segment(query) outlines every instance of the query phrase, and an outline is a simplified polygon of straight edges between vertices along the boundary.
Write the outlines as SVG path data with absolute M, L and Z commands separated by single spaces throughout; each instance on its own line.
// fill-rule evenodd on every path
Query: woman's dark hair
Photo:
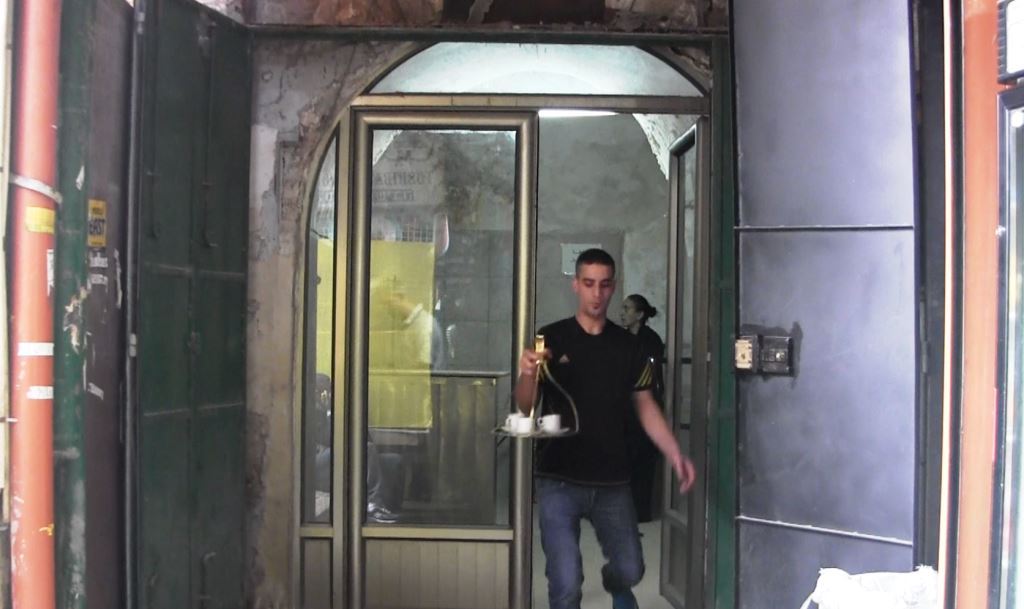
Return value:
M 632 294 L 627 296 L 627 300 L 631 301 L 636 309 L 643 314 L 643 323 L 646 323 L 650 319 L 657 315 L 657 309 L 651 305 L 645 297 L 639 294 Z

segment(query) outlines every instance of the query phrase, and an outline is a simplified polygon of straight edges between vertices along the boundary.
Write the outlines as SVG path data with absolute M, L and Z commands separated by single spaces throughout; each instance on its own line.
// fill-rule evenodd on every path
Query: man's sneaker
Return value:
M 371 502 L 367 504 L 367 521 L 383 524 L 393 524 L 398 522 L 398 516 L 382 505 Z
M 634 595 L 630 589 L 625 591 L 612 594 L 613 605 L 612 603 L 612 609 L 638 609 L 638 605 Z

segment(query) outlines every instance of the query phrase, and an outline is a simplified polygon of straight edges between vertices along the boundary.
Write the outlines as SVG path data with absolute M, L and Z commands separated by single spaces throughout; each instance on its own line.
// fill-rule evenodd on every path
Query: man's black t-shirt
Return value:
M 549 370 L 558 384 L 572 396 L 578 410 L 580 433 L 573 436 L 545 441 L 538 448 L 537 475 L 590 485 L 611 485 L 628 483 L 631 477 L 626 440 L 626 429 L 633 405 L 633 392 L 648 389 L 653 376 L 649 363 L 643 355 L 639 341 L 626 330 L 608 321 L 599 335 L 587 334 L 573 316 L 542 328 L 538 333 L 545 337 L 545 346 L 550 351 Z M 559 413 L 568 427 L 573 424 L 571 408 L 561 393 L 542 377 L 541 385 L 546 413 Z

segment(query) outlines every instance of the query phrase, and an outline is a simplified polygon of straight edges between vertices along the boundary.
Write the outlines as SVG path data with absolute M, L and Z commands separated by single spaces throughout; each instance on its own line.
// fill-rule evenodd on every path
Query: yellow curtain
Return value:
M 317 245 L 316 272 L 319 279 L 316 291 L 317 296 L 316 311 L 316 372 L 329 376 L 333 376 L 331 353 L 333 349 L 333 331 L 334 265 L 334 241 L 326 239 L 317 239 Z
M 405 429 L 428 429 L 433 422 L 430 372 L 432 345 L 437 331 L 433 316 L 434 292 L 434 248 L 433 243 L 372 241 L 370 258 L 369 373 L 368 411 L 370 427 Z

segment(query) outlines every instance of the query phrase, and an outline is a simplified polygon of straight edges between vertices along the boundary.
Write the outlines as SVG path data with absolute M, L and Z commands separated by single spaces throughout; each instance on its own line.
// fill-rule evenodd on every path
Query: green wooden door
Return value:
M 242 607 L 244 600 L 244 491 L 246 270 L 247 266 L 250 67 L 248 35 L 239 27 L 212 17 L 182 0 L 162 0 L 148 3 L 146 19 L 138 229 L 138 290 L 136 295 L 137 461 L 136 592 L 139 606 L 148 609 Z

